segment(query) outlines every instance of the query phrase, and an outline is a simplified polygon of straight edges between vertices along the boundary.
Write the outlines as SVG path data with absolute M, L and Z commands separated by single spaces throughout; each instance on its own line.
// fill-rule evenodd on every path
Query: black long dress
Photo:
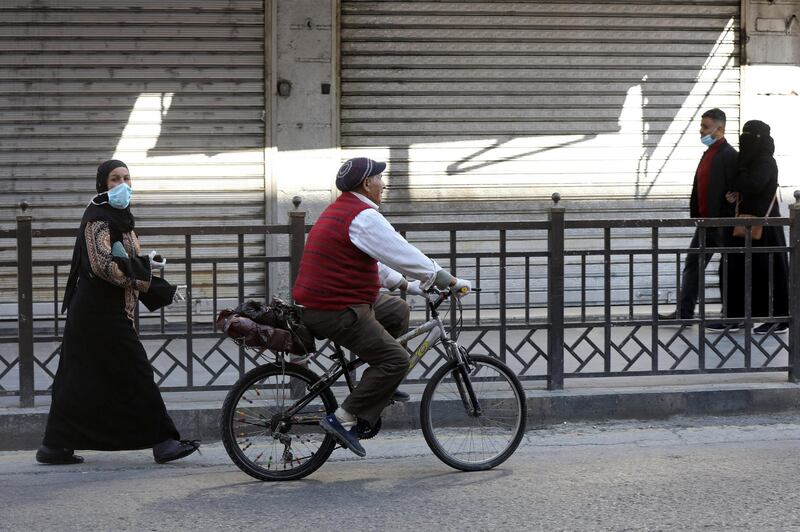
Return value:
M 111 207 L 90 205 L 82 222 L 73 257 L 73 269 L 65 298 L 68 311 L 58 369 L 52 387 L 52 402 L 43 441 L 45 446 L 70 449 L 118 450 L 147 448 L 169 439 L 180 439 L 155 383 L 153 371 L 134 326 L 133 315 L 139 292 L 149 289 L 149 281 L 128 277 L 112 257 L 111 241 L 121 241 L 130 258 L 138 256 L 140 251 L 131 216 L 129 226 L 119 223 L 119 213 L 110 211 Z
M 778 168 L 773 156 L 774 145 L 767 131 L 754 147 L 741 142 L 740 168 L 732 186 L 740 195 L 739 213 L 762 217 L 766 215 L 772 217 L 781 217 L 779 201 L 770 208 L 778 188 Z M 788 253 L 752 253 L 752 317 L 765 318 L 769 316 L 769 297 L 773 298 L 773 317 L 788 317 Z M 744 253 L 729 254 L 728 265 L 729 280 L 727 293 L 729 317 L 742 317 L 745 313 L 745 274 Z M 764 226 L 761 240 L 752 240 L 753 248 L 786 246 L 784 227 L 774 226 Z M 732 238 L 732 246 L 745 246 L 745 238 Z M 772 259 L 772 287 L 770 290 L 770 255 Z

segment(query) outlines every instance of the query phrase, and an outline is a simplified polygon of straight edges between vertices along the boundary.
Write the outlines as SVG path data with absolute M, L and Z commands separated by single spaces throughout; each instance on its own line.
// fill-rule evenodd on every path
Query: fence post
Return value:
M 34 407 L 34 342 L 33 319 L 32 254 L 32 217 L 24 214 L 16 217 L 17 233 L 18 298 L 19 334 L 18 350 L 20 407 Z M 24 213 L 27 208 L 27 203 L 23 202 L 19 205 Z
M 299 272 L 300 262 L 304 251 L 305 239 L 305 212 L 298 210 L 303 198 L 299 196 L 294 196 L 292 200 L 294 210 L 289 212 L 290 265 L 290 279 L 291 283 L 289 295 L 289 300 L 293 301 L 291 294 L 296 279 Z M 290 395 L 292 399 L 298 399 L 304 396 L 306 392 L 304 383 L 300 380 L 292 377 L 289 384 L 290 388 Z M 290 355 L 290 361 L 295 361 L 304 357 L 297 355 Z M 307 362 L 302 362 L 302 365 L 307 367 Z
M 295 196 L 292 200 L 295 210 L 289 212 L 289 229 L 290 251 L 290 294 L 299 271 L 300 261 L 304 252 L 305 238 L 305 211 L 298 210 L 302 200 L 301 196 Z
M 800 382 L 800 296 L 797 289 L 800 278 L 800 190 L 796 190 L 794 194 L 795 202 L 789 209 L 791 222 L 789 243 L 790 249 L 790 287 L 795 287 L 789 291 L 789 315 L 790 319 L 789 342 L 789 365 L 788 378 L 790 382 L 796 383 Z
M 555 193 L 551 196 L 554 204 L 549 210 L 548 251 L 548 320 L 550 326 L 548 330 L 548 390 L 563 390 L 564 376 L 564 351 L 563 347 L 564 335 L 564 247 L 565 225 L 565 208 L 558 206 L 561 194 Z

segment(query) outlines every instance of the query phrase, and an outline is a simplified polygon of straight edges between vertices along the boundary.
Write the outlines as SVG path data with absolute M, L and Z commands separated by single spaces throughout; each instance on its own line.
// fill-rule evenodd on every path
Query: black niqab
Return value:
M 755 160 L 763 156 L 772 157 L 775 149 L 774 145 L 774 141 L 770 134 L 771 129 L 769 125 L 759 120 L 750 120 L 743 126 L 742 133 L 739 138 L 739 161 L 740 165 L 746 165 Z

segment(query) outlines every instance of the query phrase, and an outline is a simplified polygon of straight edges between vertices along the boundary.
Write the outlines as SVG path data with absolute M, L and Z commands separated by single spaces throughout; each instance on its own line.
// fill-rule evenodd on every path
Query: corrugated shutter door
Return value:
M 364 153 L 389 159 L 388 186 L 383 208 L 392 221 L 545 219 L 551 193 L 559 191 L 571 217 L 685 216 L 693 174 L 703 149 L 696 132 L 703 110 L 718 106 L 728 113 L 728 132 L 739 129 L 738 1 L 534 2 L 370 2 L 342 1 L 341 30 L 341 143 L 346 157 Z
M 14 0 L 0 4 L 0 136 L 0 225 L 13 227 L 16 204 L 24 199 L 31 203 L 35 227 L 75 227 L 94 190 L 96 164 L 111 157 L 121 158 L 132 170 L 135 212 L 139 226 L 261 224 L 265 219 L 264 172 L 264 0 L 146 0 L 111 2 L 100 0 Z M 195 254 L 230 253 L 235 241 L 197 237 Z M 157 248 L 167 256 L 182 256 L 183 239 L 150 238 L 143 245 Z M 69 258 L 71 242 L 60 241 L 38 247 L 35 258 Z M 2 271 L 2 301 L 15 301 L 16 293 L 11 272 Z M 14 260 L 14 250 L 3 244 L 2 257 Z M 36 286 L 52 286 L 52 280 L 39 279 Z

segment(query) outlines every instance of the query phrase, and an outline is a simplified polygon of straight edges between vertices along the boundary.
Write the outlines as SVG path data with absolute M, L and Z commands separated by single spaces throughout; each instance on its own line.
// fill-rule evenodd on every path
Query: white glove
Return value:
M 424 295 L 424 291 L 422 290 L 420 281 L 416 280 L 408 282 L 405 290 L 408 295 L 420 295 L 420 296 Z
M 173 296 L 173 303 L 185 301 L 186 297 L 187 285 L 178 285 L 175 292 Z
M 166 264 L 166 258 L 161 257 L 161 262 L 153 259 L 157 256 L 157 252 L 153 249 L 148 255 L 150 261 L 150 265 L 151 269 L 161 269 L 163 270 Z
M 471 291 L 472 287 L 471 282 L 467 280 L 457 278 L 455 284 L 450 287 L 450 289 L 458 298 L 462 297 L 466 295 Z

